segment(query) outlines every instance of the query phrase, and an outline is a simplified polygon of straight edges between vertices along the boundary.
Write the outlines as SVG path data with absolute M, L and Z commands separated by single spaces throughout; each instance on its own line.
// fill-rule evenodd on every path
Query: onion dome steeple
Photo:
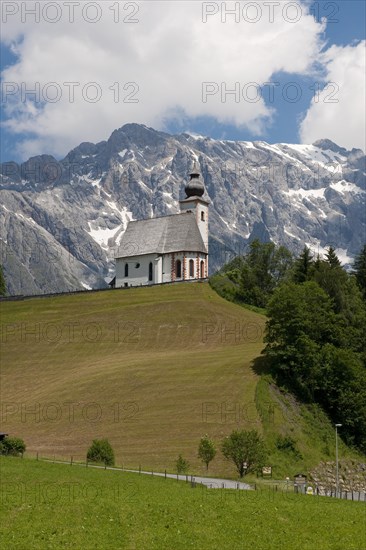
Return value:
M 199 167 L 197 161 L 194 161 L 192 170 L 190 174 L 190 178 L 189 182 L 185 185 L 185 191 L 187 198 L 195 196 L 202 197 L 205 191 L 203 181 L 202 183 Z

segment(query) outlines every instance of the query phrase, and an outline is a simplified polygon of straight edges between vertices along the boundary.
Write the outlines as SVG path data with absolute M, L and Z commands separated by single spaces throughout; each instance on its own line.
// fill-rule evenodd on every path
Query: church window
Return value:
M 136 263 L 135 267 L 137 270 L 140 266 L 140 263 Z
M 128 277 L 129 269 L 128 262 L 127 264 L 126 262 L 124 271 L 125 273 L 125 277 Z
M 189 275 L 190 277 L 194 277 L 194 261 L 195 260 L 191 259 L 189 261 Z
M 201 221 L 205 221 L 205 215 L 204 211 L 201 211 Z
M 176 276 L 177 278 L 181 278 L 182 277 L 181 260 L 177 260 L 176 263 Z
M 203 278 L 205 277 L 205 269 L 204 262 L 205 261 L 201 260 L 200 267 L 200 277 Z
M 152 281 L 153 279 L 153 264 L 151 261 L 149 264 L 149 281 Z

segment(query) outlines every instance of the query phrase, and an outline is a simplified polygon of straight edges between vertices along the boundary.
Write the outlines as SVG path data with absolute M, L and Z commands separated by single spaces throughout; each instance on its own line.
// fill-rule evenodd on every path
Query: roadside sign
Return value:
M 303 474 L 298 474 L 294 476 L 294 483 L 296 483 L 298 485 L 305 485 L 307 481 L 307 476 Z

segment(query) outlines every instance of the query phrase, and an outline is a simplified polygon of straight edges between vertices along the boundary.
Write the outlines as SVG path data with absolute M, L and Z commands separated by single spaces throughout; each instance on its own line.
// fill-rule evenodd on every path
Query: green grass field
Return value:
M 36 454 L 83 461 L 92 439 L 107 437 L 115 450 L 117 463 L 126 467 L 172 471 L 179 452 L 190 461 L 192 473 L 203 473 L 204 469 L 197 456 L 199 438 L 207 432 L 218 444 L 234 429 L 256 429 L 264 435 L 271 449 L 269 463 L 273 465 L 275 475 L 284 477 L 309 469 L 320 461 L 334 459 L 334 434 L 331 425 L 318 410 L 311 411 L 286 398 L 254 364 L 263 347 L 264 316 L 221 299 L 205 282 L 92 293 L 1 303 L 1 430 L 25 439 L 28 457 Z M 295 462 L 292 456 L 277 452 L 274 447 L 276 434 L 291 435 L 298 441 L 303 460 Z M 235 469 L 218 453 L 210 468 L 210 475 L 235 477 Z M 352 455 L 345 447 L 340 446 L 340 456 Z
M 191 488 L 190 483 L 135 474 L 45 463 L 32 460 L 0 457 L 2 511 L 0 528 L 2 547 L 22 550 L 64 548 L 150 550 L 178 549 L 279 550 L 364 550 L 366 538 L 365 504 L 321 497 L 297 495 L 286 492 L 210 490 L 201 487 Z

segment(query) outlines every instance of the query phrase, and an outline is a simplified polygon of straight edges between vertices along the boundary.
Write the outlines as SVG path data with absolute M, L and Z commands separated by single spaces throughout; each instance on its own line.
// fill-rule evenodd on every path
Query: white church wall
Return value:
M 162 266 L 162 282 L 171 282 L 171 269 L 172 263 L 171 254 L 165 254 L 163 255 Z
M 156 283 L 162 281 L 156 280 L 157 276 L 156 259 L 159 256 L 155 253 L 151 254 L 137 256 L 133 256 L 126 258 L 118 258 L 116 261 L 116 287 L 146 285 Z M 153 265 L 153 280 L 149 282 L 149 267 L 150 261 Z M 125 277 L 125 266 L 128 262 L 128 277 Z
M 172 268 L 173 254 L 165 254 L 163 260 L 163 282 L 171 282 L 172 280 Z M 176 263 L 178 259 L 179 261 L 180 259 L 182 267 L 181 272 L 181 278 L 175 277 L 175 280 L 183 280 L 183 260 L 184 256 L 183 253 L 174 253 L 174 267 L 176 267 Z
M 116 287 L 135 286 L 172 282 L 172 260 L 173 254 L 165 254 L 161 256 L 157 254 L 146 254 L 148 255 L 134 256 L 126 258 L 116 258 Z M 174 253 L 174 262 L 175 276 L 174 280 L 178 281 L 183 280 L 193 280 L 201 278 L 201 261 L 204 261 L 204 277 L 208 277 L 208 262 L 207 255 L 201 253 L 191 252 L 181 253 Z M 181 277 L 176 276 L 177 260 L 181 261 Z M 149 282 L 149 264 L 152 263 L 153 280 Z M 125 278 L 125 266 L 128 262 L 128 276 Z M 193 276 L 190 269 L 190 261 L 193 261 Z
M 163 256 L 159 256 L 155 258 L 154 263 L 154 284 L 158 284 L 163 282 Z

